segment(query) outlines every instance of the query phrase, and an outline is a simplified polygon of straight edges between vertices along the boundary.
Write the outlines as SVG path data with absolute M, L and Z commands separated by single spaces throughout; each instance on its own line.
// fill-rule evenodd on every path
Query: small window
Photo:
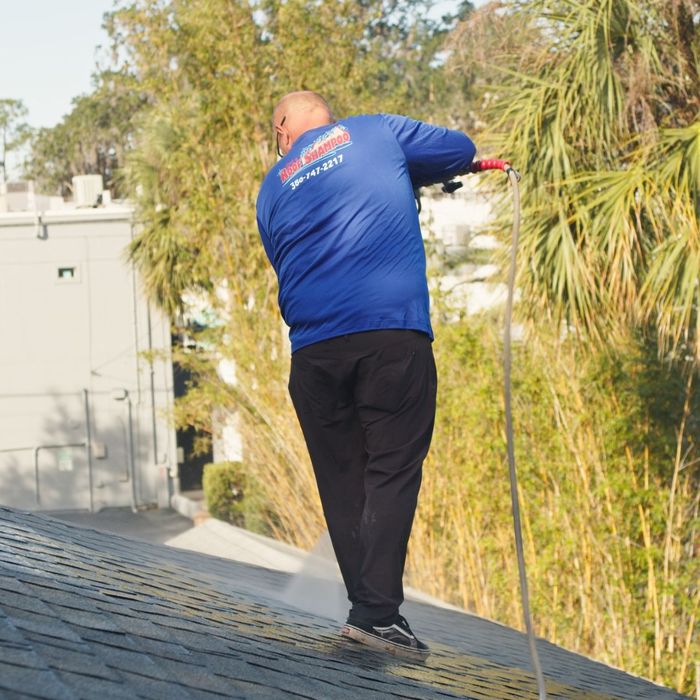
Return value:
M 56 284 L 64 285 L 67 284 L 79 284 L 81 281 L 81 271 L 79 265 L 58 265 L 56 269 L 56 275 L 55 280 Z
M 77 271 L 75 267 L 58 267 L 58 278 L 63 280 L 68 279 L 75 279 Z

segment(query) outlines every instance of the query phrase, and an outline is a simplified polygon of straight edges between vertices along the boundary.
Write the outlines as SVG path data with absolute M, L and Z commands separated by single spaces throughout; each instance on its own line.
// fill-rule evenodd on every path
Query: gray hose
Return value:
M 514 209 L 511 248 L 511 260 L 508 281 L 508 290 L 504 326 L 504 386 L 507 451 L 509 467 L 511 497 L 514 529 L 523 612 L 530 653 L 539 693 L 539 700 L 547 700 L 546 689 L 536 645 L 531 616 L 523 543 L 514 449 L 514 440 L 511 401 L 511 330 L 513 302 L 515 283 L 517 250 L 520 225 L 520 199 L 518 183 L 520 176 L 513 168 L 509 167 L 506 169 L 513 191 L 513 205 Z

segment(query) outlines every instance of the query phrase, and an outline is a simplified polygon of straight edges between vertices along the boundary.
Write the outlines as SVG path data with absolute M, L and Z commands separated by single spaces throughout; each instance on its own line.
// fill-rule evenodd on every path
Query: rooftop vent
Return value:
M 101 202 L 103 187 L 103 179 L 101 175 L 97 174 L 84 175 L 74 176 L 72 179 L 74 202 L 77 207 L 93 207 L 98 206 Z
M 36 208 L 36 199 L 33 181 L 15 181 L 11 182 L 0 183 L 0 213 L 24 211 L 28 211 Z
M 49 210 L 64 209 L 64 204 L 62 197 L 47 195 L 37 192 L 33 180 L 0 183 L 0 213 L 31 212 L 35 213 Z
M 13 181 L 5 183 L 5 189 L 6 193 L 10 194 L 21 193 L 34 193 L 34 185 L 33 181 Z

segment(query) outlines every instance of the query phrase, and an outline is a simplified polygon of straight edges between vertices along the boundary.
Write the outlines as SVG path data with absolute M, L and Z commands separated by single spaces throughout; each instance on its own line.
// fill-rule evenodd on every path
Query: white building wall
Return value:
M 156 503 L 167 506 L 172 485 L 168 483 L 168 468 L 175 470 L 175 435 L 166 418 L 173 394 L 169 322 L 147 304 L 124 252 L 132 234 L 132 211 L 126 207 L 42 213 L 9 213 L 0 215 L 0 487 L 0 502 L 20 508 L 50 510 L 130 505 L 135 496 L 138 505 Z M 149 349 L 163 352 L 164 357 L 151 364 L 138 354 Z M 136 477 L 134 490 L 128 469 L 132 451 Z M 89 425 L 91 450 L 86 445 Z
M 506 285 L 494 278 L 498 270 L 491 259 L 499 244 L 493 236 L 483 233 L 493 217 L 491 201 L 486 194 L 478 189 L 476 177 L 464 177 L 463 186 L 452 195 L 442 193 L 436 187 L 424 191 L 420 219 L 424 238 L 436 244 L 442 261 L 447 260 L 451 262 L 450 268 L 429 280 L 433 289 L 438 287 L 457 311 L 464 310 L 468 314 L 476 314 L 504 303 L 506 296 Z M 481 262 L 470 262 L 470 258 L 481 257 Z

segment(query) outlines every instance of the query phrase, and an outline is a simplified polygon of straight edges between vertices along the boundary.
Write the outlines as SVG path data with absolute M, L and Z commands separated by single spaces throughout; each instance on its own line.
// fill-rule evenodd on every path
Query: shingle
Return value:
M 13 621 L 17 628 L 29 633 L 39 633 L 69 642 L 80 643 L 82 638 L 77 634 L 61 620 L 53 617 L 37 616 L 33 616 L 29 617 L 14 617 Z
M 20 643 L 5 641 L 0 641 L 0 672 L 4 665 L 9 665 L 39 668 L 46 668 L 45 662 L 35 654 L 33 648 L 27 643 Z
M 36 598 L 51 606 L 56 605 L 79 610 L 97 610 L 96 603 L 99 595 L 88 587 L 69 586 L 65 582 L 39 581 L 34 580 L 25 584 Z
M 81 638 L 85 641 L 99 648 L 103 647 L 121 649 L 134 650 L 135 646 L 133 640 L 127 635 L 120 631 L 115 632 L 100 630 L 92 628 L 85 628 L 81 630 Z
M 0 663 L 3 667 L 6 665 L 26 668 L 39 669 L 46 669 L 47 665 L 44 659 L 37 654 L 33 648 L 29 647 L 11 646 L 2 644 L 0 647 Z
M 38 597 L 42 597 L 42 590 L 74 593 L 82 597 L 89 597 L 93 595 L 90 589 L 85 587 L 85 585 L 78 585 L 74 579 L 65 575 L 61 568 L 60 575 L 52 577 L 48 577 L 44 574 L 24 572 L 18 575 L 13 578 L 16 586 L 29 587 L 36 592 Z M 50 552 L 46 552 L 43 558 L 50 558 Z
M 120 631 L 119 626 L 113 622 L 109 615 L 103 614 L 86 610 L 79 610 L 75 608 L 56 605 L 51 607 L 56 616 L 70 625 L 79 627 L 112 632 L 116 632 Z
M 72 700 L 76 697 L 72 691 L 63 684 L 57 675 L 51 671 L 17 666 L 3 663 L 0 675 L 0 691 L 4 691 L 1 695 L 6 695 L 8 691 L 18 694 L 24 694 L 49 700 Z
M 25 586 L 25 590 L 15 591 L 3 591 L 0 600 L 0 605 L 5 609 L 11 608 L 28 611 L 47 616 L 53 616 L 52 611 Z
M 191 664 L 162 658 L 158 660 L 159 666 L 168 673 L 168 677 L 189 689 L 193 688 L 218 693 L 225 696 L 229 692 L 230 684 L 225 682 L 222 678 L 214 674 L 205 666 Z
M 149 616 L 156 615 L 162 615 L 168 617 L 172 617 L 177 615 L 178 607 L 163 600 L 158 599 L 152 600 L 121 602 L 121 606 L 132 615 L 139 615 L 146 612 Z M 113 603 L 115 599 L 111 599 L 109 602 Z
M 43 630 L 39 631 L 30 631 L 24 630 L 23 632 L 26 638 L 31 644 L 33 649 L 38 645 L 47 646 L 51 646 L 76 652 L 84 652 L 90 647 L 82 640 L 75 641 L 51 635 Z
M 146 638 L 167 641 L 171 638 L 168 630 L 152 622 L 144 615 L 136 617 L 120 615 L 113 617 L 115 624 L 117 630 L 142 638 Z
M 52 669 L 98 678 L 115 681 L 119 681 L 119 676 L 94 654 L 88 645 L 83 645 L 82 649 L 78 650 L 37 642 L 34 649 Z
M 9 576 L 0 570 L 0 600 L 2 600 L 5 596 L 6 591 L 17 593 L 25 593 L 26 589 L 23 583 L 13 576 Z
M 199 651 L 221 653 L 225 654 L 232 652 L 229 646 L 215 637 L 203 634 L 178 627 L 170 627 L 165 625 L 169 632 L 169 641 L 176 642 L 187 648 Z M 161 619 L 152 619 L 157 624 L 161 624 Z
M 221 700 L 221 698 L 236 698 L 248 700 L 249 696 L 241 694 L 238 692 L 229 691 L 222 695 L 222 694 L 211 691 L 202 690 L 197 688 L 187 688 L 188 696 L 193 700 Z
M 137 609 L 132 603 L 126 603 L 122 601 L 102 597 L 100 600 L 96 601 L 96 606 L 97 610 L 119 616 L 120 618 L 143 619 L 148 615 L 159 609 L 158 603 L 141 606 Z M 172 610 L 168 609 L 166 614 L 172 614 Z
M 19 627 L 21 622 L 26 621 L 27 624 L 34 623 L 40 625 L 46 622 L 54 622 L 58 624 L 62 624 L 61 620 L 53 615 L 53 613 L 45 607 L 38 605 L 39 611 L 34 611 L 30 610 L 28 605 L 21 608 L 14 607 L 3 603 L 2 608 L 4 613 L 15 625 Z
M 167 680 L 168 676 L 167 672 L 152 659 L 147 655 L 136 649 L 132 650 L 113 648 L 102 649 L 100 655 L 108 667 L 116 669 L 121 672 L 128 672 L 142 676 L 160 680 Z
M 16 627 L 13 623 L 4 613 L 0 607 L 0 644 L 8 646 L 27 647 L 29 646 L 24 636 Z
M 285 690 L 271 687 L 262 683 L 256 683 L 243 680 L 228 681 L 229 693 L 228 697 L 235 698 L 245 698 L 245 700 L 287 700 L 290 696 Z
M 84 698 L 88 700 L 133 700 L 136 696 L 135 687 L 124 684 L 123 679 L 115 681 L 83 675 L 65 671 L 56 671 L 55 674 L 66 687 L 70 688 L 75 697 Z
M 186 688 L 178 684 L 123 671 L 122 675 L 126 683 L 132 687 L 137 688 L 139 697 L 157 700 L 161 700 L 166 697 L 169 700 L 189 700 L 190 696 Z
M 178 611 L 177 608 L 164 614 L 160 612 L 152 611 L 149 617 L 155 624 L 177 630 L 182 630 L 194 634 L 208 635 L 210 628 L 201 622 L 199 617 L 194 617 L 184 614 L 182 610 Z
M 246 661 L 242 656 L 236 655 L 208 654 L 202 654 L 204 663 L 207 669 L 211 672 L 229 679 L 244 677 L 248 673 L 242 669 L 246 669 Z
M 0 678 L 9 667 L 16 682 L 20 663 L 35 663 L 42 687 L 48 677 L 73 696 L 102 700 L 137 697 L 198 698 L 236 697 L 255 698 L 310 697 L 331 700 L 338 698 L 497 698 L 501 700 L 531 696 L 533 684 L 526 642 L 520 633 L 479 618 L 408 602 L 407 615 L 424 638 L 441 640 L 427 665 L 414 666 L 345 644 L 333 623 L 312 614 L 295 611 L 275 599 L 274 590 L 282 590 L 287 577 L 276 572 L 58 523 L 49 517 L 0 508 L 0 607 L 8 599 L 5 619 L 0 608 Z M 540 648 L 546 672 L 560 680 L 551 684 L 552 698 L 609 698 L 584 689 L 620 690 L 623 698 L 670 700 L 681 696 L 542 642 Z M 3 662 L 2 643 L 13 654 Z M 564 686 L 566 682 L 578 683 L 579 689 Z
M 139 647 L 154 658 L 183 661 L 185 663 L 197 663 L 201 653 L 189 650 L 179 644 L 160 640 L 149 637 L 140 637 L 139 642 Z
M 250 682 L 263 682 L 270 687 L 293 694 L 298 694 L 304 697 L 325 698 L 332 689 L 327 684 L 299 673 L 291 674 L 278 669 L 274 659 L 269 663 L 262 663 L 255 661 L 248 661 L 244 664 L 237 665 L 233 674 L 227 677 L 232 681 L 237 680 L 244 680 Z M 219 669 L 218 674 L 223 675 Z

